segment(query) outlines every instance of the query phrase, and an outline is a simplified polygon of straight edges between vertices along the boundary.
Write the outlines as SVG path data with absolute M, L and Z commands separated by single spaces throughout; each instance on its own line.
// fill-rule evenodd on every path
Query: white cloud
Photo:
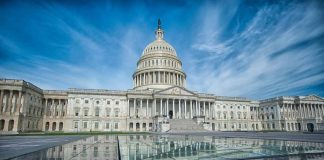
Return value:
M 223 42 L 216 40 L 220 38 L 212 34 L 205 38 L 209 41 L 198 40 L 192 46 L 201 53 L 209 53 L 204 55 L 204 62 L 191 61 L 190 75 L 194 76 L 190 82 L 193 88 L 199 90 L 200 88 L 219 95 L 242 96 L 247 96 L 253 98 L 263 98 L 285 94 L 294 94 L 291 92 L 300 92 L 298 89 L 320 84 L 324 81 L 324 65 L 322 59 L 324 59 L 323 50 L 324 48 L 316 38 L 324 35 L 324 27 L 321 21 L 322 15 L 320 9 L 314 4 L 305 5 L 301 4 L 287 5 L 282 11 L 282 6 L 274 5 L 267 6 L 259 10 L 247 27 L 239 34 L 229 38 Z M 218 21 L 219 19 L 211 19 L 214 17 L 203 17 L 213 21 Z M 211 39 L 216 39 L 213 43 L 210 43 Z M 220 62 L 220 63 L 214 66 L 214 62 Z M 216 60 L 217 58 L 223 60 L 222 62 Z M 219 51 L 223 51 L 221 57 Z M 213 29 L 218 30 L 215 26 Z M 203 21 L 209 21 L 204 19 Z M 202 34 L 198 33 L 198 36 Z

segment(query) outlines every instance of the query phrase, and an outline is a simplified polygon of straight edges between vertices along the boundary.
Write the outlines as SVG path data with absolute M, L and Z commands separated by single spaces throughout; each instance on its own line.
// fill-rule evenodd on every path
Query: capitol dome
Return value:
M 161 27 L 161 23 L 159 19 L 158 23 L 158 27 L 156 31 L 155 30 L 156 39 L 148 45 L 144 49 L 141 57 L 137 63 L 137 68 L 133 76 L 134 89 L 140 90 L 147 89 L 162 89 L 170 87 L 175 86 L 185 87 L 186 75 L 182 69 L 182 65 L 181 61 L 177 57 L 176 51 L 169 43 L 164 40 L 163 35 L 164 37 L 164 32 Z

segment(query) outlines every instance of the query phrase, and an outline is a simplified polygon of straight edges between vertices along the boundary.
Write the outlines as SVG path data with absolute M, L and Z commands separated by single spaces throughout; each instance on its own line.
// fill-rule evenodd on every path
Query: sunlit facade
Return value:
M 153 42 L 146 46 L 137 64 L 136 70 L 132 76 L 134 89 L 119 91 L 99 89 L 44 90 L 24 80 L 0 79 L 0 133 L 4 134 L 21 132 L 38 131 L 90 132 L 95 131 L 124 131 L 139 132 L 152 131 L 159 132 L 210 131 L 308 131 L 324 131 L 324 123 L 323 119 L 324 111 L 324 99 L 316 95 L 302 96 L 286 96 L 257 101 L 241 97 L 227 97 L 190 91 L 186 87 L 186 75 L 182 68 L 182 62 L 177 56 L 176 50 L 163 38 L 164 32 L 159 21 L 158 27 L 155 32 L 156 38 Z

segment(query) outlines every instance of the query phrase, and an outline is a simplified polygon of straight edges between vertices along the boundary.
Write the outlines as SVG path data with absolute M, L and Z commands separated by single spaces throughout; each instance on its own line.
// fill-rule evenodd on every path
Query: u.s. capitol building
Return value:
M 239 97 L 227 97 L 195 92 L 186 89 L 186 75 L 182 68 L 182 63 L 177 56 L 176 51 L 163 37 L 164 33 L 159 23 L 157 30 L 155 31 L 156 39 L 145 48 L 137 64 L 137 68 L 132 76 L 134 88 L 126 91 L 118 91 L 99 89 L 44 90 L 24 80 L 0 79 L 0 133 L 4 134 L 21 132 L 38 131 L 88 132 L 93 131 L 123 131 L 142 132 L 146 131 L 167 132 L 196 131 L 267 131 L 271 130 L 284 131 L 305 131 L 316 132 L 324 130 L 324 99 L 316 95 L 302 96 L 288 96 L 278 97 L 257 101 Z

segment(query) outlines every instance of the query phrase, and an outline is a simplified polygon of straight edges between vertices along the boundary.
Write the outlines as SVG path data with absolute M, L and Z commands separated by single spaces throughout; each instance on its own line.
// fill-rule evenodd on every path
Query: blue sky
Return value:
M 135 70 L 137 61 L 146 45 L 155 39 L 154 32 L 157 26 L 157 18 L 161 19 L 166 39 L 177 51 L 178 56 L 182 60 L 184 69 L 187 74 L 187 88 L 191 90 L 225 96 L 241 96 L 256 99 L 260 99 L 286 95 L 302 95 L 315 94 L 324 97 L 324 3 L 320 1 L 239 1 L 235 0 L 213 1 L 141 1 L 14 1 L 0 1 L 0 78 L 23 79 L 45 89 L 92 88 L 125 90 L 132 88 L 132 75 Z

